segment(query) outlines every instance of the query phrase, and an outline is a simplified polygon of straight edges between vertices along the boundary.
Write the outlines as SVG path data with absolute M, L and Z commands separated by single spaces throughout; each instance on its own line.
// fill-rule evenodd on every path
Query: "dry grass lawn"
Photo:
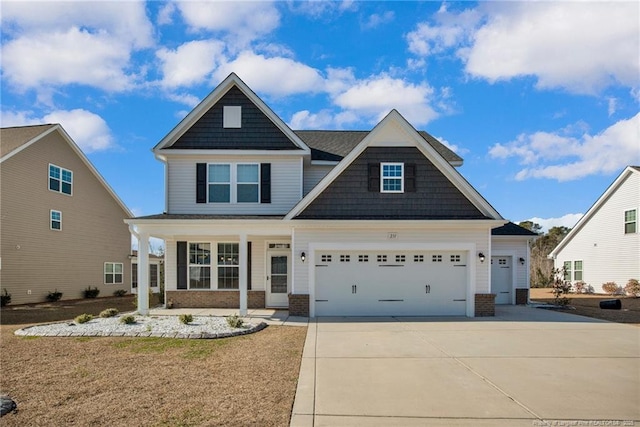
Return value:
M 82 426 L 288 426 L 296 388 L 306 328 L 271 326 L 256 334 L 217 340 L 188 340 L 153 338 L 71 338 L 17 337 L 12 332 L 27 324 L 68 319 L 85 312 L 95 314 L 106 308 L 124 304 L 120 311 L 131 311 L 133 306 L 131 297 L 63 302 L 30 307 L 25 306 L 5 307 L 0 311 L 0 355 L 1 369 L 0 390 L 10 395 L 18 404 L 19 413 L 3 416 L 0 424 L 7 426 L 77 425 Z
M 633 324 L 640 327 L 640 298 L 636 298 L 623 296 L 611 296 L 600 294 L 571 294 L 567 297 L 571 299 L 570 306 L 576 309 L 566 310 L 567 313 L 585 316 L 615 322 Z M 554 297 L 550 288 L 532 288 L 530 291 L 530 299 L 535 302 L 544 302 L 553 303 Z M 604 310 L 599 308 L 600 301 L 611 299 L 620 299 L 622 304 L 622 310 Z

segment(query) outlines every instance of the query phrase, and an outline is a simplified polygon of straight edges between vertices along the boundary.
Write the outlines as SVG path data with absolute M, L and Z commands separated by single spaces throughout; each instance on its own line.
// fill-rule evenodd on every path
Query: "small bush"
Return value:
M 184 324 L 187 325 L 193 321 L 193 316 L 190 314 L 181 314 L 179 317 L 179 321 Z
M 127 324 L 135 324 L 136 322 L 135 317 L 132 315 L 125 315 L 120 318 L 120 323 Z
M 226 320 L 229 326 L 233 328 L 241 328 L 243 325 L 243 320 L 239 315 L 235 314 L 236 315 L 231 315 L 226 317 Z
M 11 294 L 5 289 L 3 289 L 3 293 L 0 296 L 0 306 L 3 307 L 7 305 L 11 302 Z
M 109 308 L 100 312 L 99 317 L 103 318 L 107 318 L 116 316 L 119 312 L 116 308 Z
M 636 279 L 629 279 L 624 289 L 625 293 L 630 296 L 636 297 L 640 297 L 640 282 Z
M 93 315 L 85 313 L 80 315 L 79 315 L 74 319 L 76 323 L 81 324 L 86 323 L 93 319 Z
M 576 293 L 579 294 L 586 293 L 587 289 L 587 285 L 586 283 L 582 281 L 579 281 L 573 284 Z
M 94 287 L 93 289 L 90 287 L 86 287 L 88 288 L 84 289 L 83 294 L 84 298 L 90 299 L 91 298 L 95 298 L 99 295 L 100 291 L 97 287 Z
M 117 297 L 122 297 L 126 295 L 127 293 L 127 291 L 123 289 L 118 289 L 113 292 L 113 295 Z
M 612 295 L 616 294 L 618 291 L 618 285 L 614 282 L 607 282 L 602 285 L 602 288 L 607 294 Z
M 55 302 L 60 300 L 63 294 L 62 292 L 57 291 L 57 289 L 54 290 L 56 291 L 50 292 L 48 293 L 46 297 L 46 301 L 51 302 Z
M 569 281 L 564 280 L 566 270 L 563 266 L 563 268 L 555 269 L 553 270 L 554 278 L 552 286 L 552 292 L 554 295 L 554 303 L 559 306 L 564 307 L 568 305 L 571 300 L 566 296 L 570 291 L 572 286 Z

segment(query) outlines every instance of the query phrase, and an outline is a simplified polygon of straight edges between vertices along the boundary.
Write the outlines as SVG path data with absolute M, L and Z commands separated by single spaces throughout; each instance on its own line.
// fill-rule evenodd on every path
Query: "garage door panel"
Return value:
M 467 279 L 466 254 L 458 252 L 415 252 L 405 251 L 347 252 L 325 251 L 316 255 L 316 270 L 315 301 L 316 315 L 464 315 L 466 311 L 466 287 Z

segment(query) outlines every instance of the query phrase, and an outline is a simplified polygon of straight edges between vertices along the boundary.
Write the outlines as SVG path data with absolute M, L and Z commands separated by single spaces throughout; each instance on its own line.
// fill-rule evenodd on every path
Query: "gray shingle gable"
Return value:
M 236 86 L 232 86 L 214 105 L 175 142 L 164 149 L 207 149 L 230 150 L 299 150 L 300 148 L 295 144 Z M 223 127 L 223 106 L 242 106 L 242 124 L 241 128 L 228 129 Z
M 302 219 L 393 219 L 397 220 L 438 219 L 486 219 L 487 217 L 418 149 L 414 147 L 369 147 L 351 164 L 295 218 Z M 398 194 L 382 193 L 378 191 L 368 191 L 368 164 L 381 162 L 398 162 L 416 164 L 416 192 L 407 192 Z

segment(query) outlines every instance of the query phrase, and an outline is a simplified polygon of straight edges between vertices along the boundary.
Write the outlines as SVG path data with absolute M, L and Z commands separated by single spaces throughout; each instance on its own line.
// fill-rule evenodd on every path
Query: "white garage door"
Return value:
M 467 257 L 466 252 L 441 251 L 376 251 L 317 251 L 315 262 L 315 315 L 320 316 L 333 316 L 337 315 L 352 316 L 410 316 L 465 315 L 466 311 Z

